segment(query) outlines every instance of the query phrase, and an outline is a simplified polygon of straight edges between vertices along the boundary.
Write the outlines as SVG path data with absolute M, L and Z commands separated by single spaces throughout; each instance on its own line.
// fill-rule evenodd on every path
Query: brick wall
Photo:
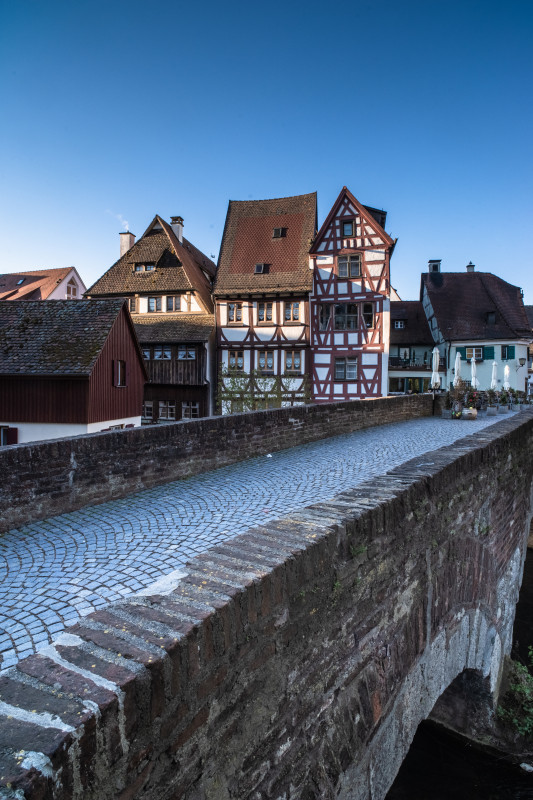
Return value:
M 129 599 L 83 619 L 51 649 L 26 659 L 0 680 L 0 702 L 8 705 L 0 730 L 0 785 L 10 785 L 13 797 L 35 800 L 231 800 L 342 798 L 384 798 L 418 725 L 446 687 L 466 666 L 487 677 L 493 690 L 497 686 L 500 658 L 509 648 L 515 602 L 527 538 L 532 480 L 533 413 L 523 412 L 488 429 L 398 467 L 386 475 L 280 520 L 254 529 L 193 559 L 178 587 L 168 595 Z
M 306 406 L 186 421 L 171 424 L 81 436 L 0 449 L 0 509 L 0 532 L 33 521 L 126 495 L 133 492 L 229 464 L 257 455 L 275 451 L 329 436 L 381 424 L 432 414 L 432 397 L 421 395 Z

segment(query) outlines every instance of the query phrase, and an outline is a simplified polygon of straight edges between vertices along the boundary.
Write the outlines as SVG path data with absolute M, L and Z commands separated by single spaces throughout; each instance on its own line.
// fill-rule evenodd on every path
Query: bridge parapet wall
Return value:
M 432 399 L 430 394 L 304 406 L 247 413 L 101 433 L 15 446 L 0 449 L 0 532 L 31 522 L 98 503 L 249 458 L 338 434 L 387 423 L 432 415 Z
M 335 797 L 379 800 L 385 796 L 420 721 L 427 717 L 438 697 L 465 668 L 479 671 L 497 692 L 502 654 L 509 651 L 514 610 L 527 538 L 532 472 L 533 416 L 526 412 L 452 445 L 413 460 L 386 475 L 283 519 L 254 529 L 193 559 L 178 587 L 168 595 L 130 599 L 85 618 L 49 650 L 27 659 L 0 681 L 0 701 L 12 708 L 11 718 L 4 726 L 0 774 L 18 795 L 41 800 L 154 800 L 208 800 Z

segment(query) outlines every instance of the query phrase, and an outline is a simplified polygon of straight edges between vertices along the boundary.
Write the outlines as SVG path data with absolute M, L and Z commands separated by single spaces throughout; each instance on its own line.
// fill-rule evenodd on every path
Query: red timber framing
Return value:
M 313 270 L 313 288 L 310 301 L 311 341 L 311 380 L 313 402 L 319 402 L 381 396 L 387 394 L 388 349 L 390 322 L 390 259 L 395 243 L 384 230 L 385 213 L 361 205 L 347 188 L 343 188 L 315 239 L 309 254 Z
M 310 365 L 309 334 L 309 303 L 307 294 L 299 293 L 281 296 L 266 295 L 250 297 L 236 296 L 229 298 L 217 298 L 216 305 L 218 365 L 219 377 L 219 410 L 223 413 L 231 413 L 242 410 L 295 405 L 309 402 Z M 239 314 L 234 308 L 239 305 Z

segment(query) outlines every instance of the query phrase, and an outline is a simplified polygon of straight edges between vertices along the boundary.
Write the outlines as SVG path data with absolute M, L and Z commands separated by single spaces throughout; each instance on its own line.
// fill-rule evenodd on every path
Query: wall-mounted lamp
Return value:
M 519 361 L 519 365 L 515 368 L 517 372 L 520 367 L 524 367 L 526 361 L 527 360 L 523 357 L 518 360 Z

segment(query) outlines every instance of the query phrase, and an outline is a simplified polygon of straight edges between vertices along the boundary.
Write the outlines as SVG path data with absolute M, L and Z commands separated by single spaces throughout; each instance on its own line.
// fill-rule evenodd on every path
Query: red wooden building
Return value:
M 313 269 L 313 291 L 310 299 L 311 329 L 312 395 L 314 403 L 386 395 L 390 322 L 390 259 L 395 243 L 384 230 L 386 212 L 362 205 L 344 186 L 316 237 L 310 251 L 311 265 Z
M 0 444 L 13 444 L 140 425 L 143 390 L 146 377 L 142 356 L 126 303 L 122 300 L 103 300 L 95 302 L 80 300 L 52 300 L 0 303 Z

